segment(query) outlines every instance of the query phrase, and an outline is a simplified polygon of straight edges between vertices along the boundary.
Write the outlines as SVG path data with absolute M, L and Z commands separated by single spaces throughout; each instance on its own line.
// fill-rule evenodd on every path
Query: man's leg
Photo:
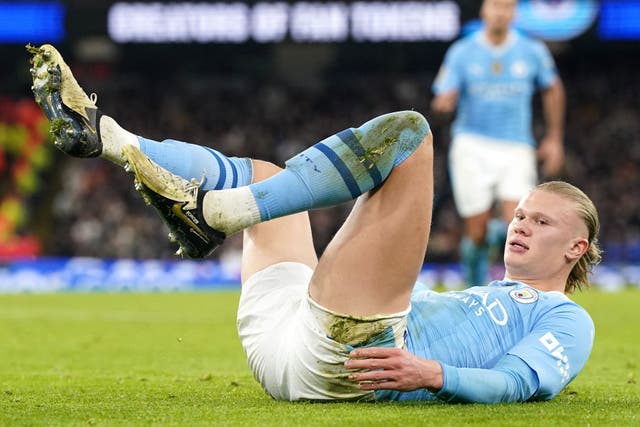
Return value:
M 487 228 L 490 217 L 490 212 L 486 211 L 479 214 L 464 218 L 465 226 L 465 234 L 460 246 L 460 255 L 461 263 L 465 276 L 468 285 L 472 286 L 485 284 L 488 278 L 489 268 L 489 246 L 486 239 L 487 235 Z
M 304 264 L 315 270 L 317 263 L 317 258 L 313 243 L 311 228 L 307 211 L 260 223 L 244 230 L 241 274 L 243 283 L 255 273 L 277 263 L 284 262 L 296 262 Z M 282 169 L 270 163 L 253 160 L 254 182 L 260 182 L 276 174 Z
M 246 187 L 226 190 L 194 193 L 184 210 L 205 220 L 207 226 L 226 235 L 251 226 L 245 235 L 245 242 L 255 249 L 244 253 L 252 260 L 243 266 L 245 277 L 275 262 L 291 260 L 282 258 L 282 251 L 273 249 L 290 242 L 287 226 L 279 226 L 276 218 L 313 208 L 342 202 L 350 199 L 353 193 L 365 188 L 368 192 L 358 199 L 353 211 L 322 257 L 311 282 L 310 293 L 315 302 L 328 309 L 358 316 L 396 313 L 407 309 L 411 292 L 423 262 L 430 229 L 433 192 L 433 159 L 432 138 L 425 119 L 415 112 L 400 112 L 379 117 L 351 132 L 355 137 L 350 139 L 343 133 L 322 141 L 287 163 L 287 168 L 264 180 Z M 145 191 L 160 192 L 167 190 L 157 183 L 167 179 L 158 179 L 155 169 L 145 177 L 146 166 L 140 164 L 133 150 L 126 150 Z M 294 227 L 308 229 L 306 217 Z M 371 153 L 369 157 L 357 156 L 354 152 Z M 178 197 L 169 190 L 168 196 L 174 201 Z M 359 144 L 359 149 L 345 148 L 349 145 Z M 277 239 L 272 242 L 266 235 Z
M 429 131 L 428 123 L 419 113 L 405 111 L 380 116 L 354 129 L 348 129 L 319 142 L 288 161 L 285 168 L 267 179 L 247 186 L 216 191 L 202 191 L 197 184 L 188 182 L 158 166 L 133 146 L 125 146 L 122 151 L 130 166 L 136 174 L 137 186 L 147 201 L 157 209 L 181 245 L 182 253 L 192 257 L 206 256 L 228 235 L 260 223 L 315 208 L 330 206 L 353 199 L 378 186 L 388 177 L 392 169 L 407 159 L 422 142 Z
M 429 234 L 433 191 L 432 140 L 426 120 L 416 112 L 400 112 L 378 117 L 356 129 L 349 129 L 324 140 L 287 162 L 284 170 L 254 162 L 256 183 L 244 187 L 215 191 L 205 191 L 157 166 L 134 147 L 125 147 L 124 154 L 136 175 L 137 187 L 175 231 L 185 236 L 202 231 L 205 237 L 219 233 L 223 236 L 246 228 L 243 268 L 243 289 L 238 311 L 238 331 L 254 375 L 271 395 L 278 399 L 364 399 L 374 397 L 349 380 L 343 366 L 353 345 L 401 346 L 411 291 L 421 267 Z M 327 251 L 323 269 L 314 275 L 315 260 L 308 221 L 305 210 L 339 203 L 364 193 L 347 222 Z M 355 317 L 379 313 L 383 315 L 365 318 Z M 342 316 L 335 311 L 344 311 L 347 316 Z
M 354 316 L 368 316 L 376 314 L 391 314 L 401 312 L 408 308 L 411 292 L 423 264 L 430 231 L 433 199 L 433 161 L 432 136 L 429 132 L 423 142 L 408 159 L 393 170 L 383 185 L 361 196 L 357 201 L 349 217 L 329 245 L 320 260 L 310 284 L 310 296 L 317 303 L 329 310 Z
M 148 157 L 158 165 L 187 180 L 196 179 L 204 190 L 231 188 L 250 184 L 252 180 L 252 164 L 250 159 L 228 157 L 217 151 L 207 147 L 171 140 L 160 142 L 137 136 L 121 127 L 114 119 L 102 113 L 96 105 L 96 96 L 89 97 L 79 85 L 59 52 L 52 45 L 44 45 L 39 48 L 29 47 L 32 58 L 33 91 L 37 102 L 51 122 L 51 130 L 54 135 L 55 145 L 67 154 L 77 157 L 102 157 L 122 166 L 126 162 L 121 150 L 126 146 L 133 146 L 138 148 Z
M 502 218 L 505 223 L 508 224 L 513 220 L 514 216 L 515 210 L 519 202 L 518 200 L 502 200 Z
M 461 266 L 464 274 L 465 282 L 469 285 L 480 285 L 485 284 L 488 277 L 489 263 L 489 250 L 486 240 L 487 225 L 490 218 L 490 210 L 495 198 L 495 189 L 496 182 L 499 178 L 500 165 L 496 163 L 495 157 L 500 156 L 500 152 L 486 139 L 470 135 L 463 134 L 455 137 L 451 145 L 449 155 L 449 170 L 454 198 L 458 213 L 464 222 L 464 233 L 459 249 Z

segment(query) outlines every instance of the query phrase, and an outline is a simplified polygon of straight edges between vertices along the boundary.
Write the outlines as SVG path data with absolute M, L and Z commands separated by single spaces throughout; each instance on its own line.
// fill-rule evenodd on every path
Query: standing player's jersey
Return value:
M 453 135 L 467 133 L 507 141 L 535 145 L 531 129 L 532 105 L 532 97 L 536 88 L 548 88 L 557 78 L 556 68 L 552 57 L 543 43 L 532 39 L 515 31 L 511 31 L 506 41 L 500 46 L 491 46 L 482 30 L 459 40 L 449 49 L 433 86 L 434 93 L 438 94 L 454 91 L 458 91 L 458 101 L 457 112 L 452 129 Z
M 406 350 L 422 358 L 432 359 L 457 368 L 492 368 L 505 355 L 517 356 L 535 372 L 540 384 L 532 400 L 550 399 L 563 389 L 583 368 L 591 351 L 594 335 L 594 325 L 587 312 L 560 292 L 542 292 L 520 282 L 495 281 L 486 286 L 472 287 L 466 290 L 441 293 L 431 291 L 423 285 L 417 285 L 412 295 L 411 308 L 407 327 Z M 434 400 L 434 395 L 425 390 L 417 390 L 409 393 L 383 392 L 377 394 L 378 399 L 421 400 Z

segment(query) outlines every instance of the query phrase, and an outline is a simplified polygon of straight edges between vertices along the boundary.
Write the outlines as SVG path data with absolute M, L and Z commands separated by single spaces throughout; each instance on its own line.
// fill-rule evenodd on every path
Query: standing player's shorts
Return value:
M 495 200 L 502 200 L 517 201 L 535 186 L 537 178 L 536 165 L 536 155 L 534 147 L 526 144 L 497 140 L 480 136 L 467 134 L 462 134 L 455 137 L 452 143 L 449 154 L 449 168 L 456 207 L 461 217 L 468 217 L 490 210 Z
M 360 390 L 357 383 L 350 381 L 344 365 L 350 351 L 355 347 L 403 347 L 409 308 L 401 313 L 358 318 L 331 312 L 311 300 L 308 295 L 308 286 L 313 273 L 312 269 L 301 263 L 285 262 L 272 265 L 252 275 L 243 285 L 238 311 L 237 327 L 240 338 L 254 376 L 268 394 L 279 400 L 374 400 L 374 392 Z

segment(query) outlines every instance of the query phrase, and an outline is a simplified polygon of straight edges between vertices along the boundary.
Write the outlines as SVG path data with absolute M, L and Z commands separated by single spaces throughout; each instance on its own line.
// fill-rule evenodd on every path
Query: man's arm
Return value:
M 550 176 L 558 174 L 562 167 L 564 162 L 564 149 L 563 145 L 564 131 L 565 101 L 565 92 L 563 84 L 559 76 L 552 85 L 545 89 L 542 93 L 542 101 L 546 125 L 546 133 L 539 145 L 538 150 L 538 157 L 542 162 L 542 170 L 545 175 Z
M 457 43 L 448 49 L 443 62 L 432 85 L 432 91 L 434 96 L 431 102 L 431 108 L 435 113 L 442 114 L 448 114 L 453 113 L 456 109 L 458 101 L 459 92 L 462 82 L 462 76 L 460 72 L 461 50 L 461 46 Z
M 516 356 L 506 355 L 492 369 L 466 368 L 459 368 L 443 365 L 444 385 L 436 394 L 437 398 L 448 402 L 483 403 L 518 402 L 528 401 L 536 392 L 539 386 L 539 381 L 536 373 L 522 360 Z
M 393 348 L 361 348 L 351 351 L 349 360 L 345 364 L 346 369 L 353 370 L 349 378 L 366 390 L 387 389 L 401 391 L 408 391 L 425 388 L 434 393 L 436 397 L 449 402 L 472 402 L 493 403 L 552 399 L 583 369 L 593 346 L 594 332 L 593 322 L 587 312 L 577 305 L 568 302 L 555 307 L 536 323 L 535 327 L 503 356 L 491 369 L 469 368 L 459 368 L 420 358 L 405 350 Z
M 458 91 L 450 91 L 441 94 L 435 95 L 431 103 L 431 108 L 434 112 L 442 114 L 449 114 L 454 112 L 457 105 L 458 95 Z
M 400 391 L 410 391 L 425 387 L 442 400 L 449 402 L 470 402 L 481 403 L 524 402 L 533 396 L 539 385 L 537 375 L 526 363 L 516 356 L 506 355 L 491 369 L 458 368 L 441 364 L 437 361 L 422 359 L 405 350 L 392 348 L 361 348 L 350 352 L 351 359 L 344 364 L 347 369 L 366 370 L 351 373 L 349 379 L 359 383 L 362 390 L 377 390 L 388 389 Z

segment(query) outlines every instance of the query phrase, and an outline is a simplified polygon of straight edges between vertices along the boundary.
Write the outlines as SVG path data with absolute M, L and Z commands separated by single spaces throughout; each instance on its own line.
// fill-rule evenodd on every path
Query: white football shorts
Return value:
M 536 165 L 536 155 L 534 147 L 521 143 L 515 143 L 467 134 L 462 134 L 455 137 L 452 143 L 449 154 L 449 169 L 453 192 L 457 210 L 462 217 L 468 217 L 490 210 L 495 200 L 506 201 L 517 201 L 536 185 L 537 176 Z
M 347 379 L 349 372 L 343 367 L 350 351 L 355 347 L 383 346 L 400 348 L 404 346 L 404 337 L 409 309 L 401 313 L 358 318 L 332 312 L 320 306 L 308 297 L 308 286 L 313 273 L 312 269 L 302 263 L 284 262 L 275 264 L 251 276 L 243 285 L 238 311 L 237 325 L 240 338 L 254 376 L 268 394 L 278 400 L 371 400 L 375 398 L 373 392 L 360 390 L 357 384 Z

